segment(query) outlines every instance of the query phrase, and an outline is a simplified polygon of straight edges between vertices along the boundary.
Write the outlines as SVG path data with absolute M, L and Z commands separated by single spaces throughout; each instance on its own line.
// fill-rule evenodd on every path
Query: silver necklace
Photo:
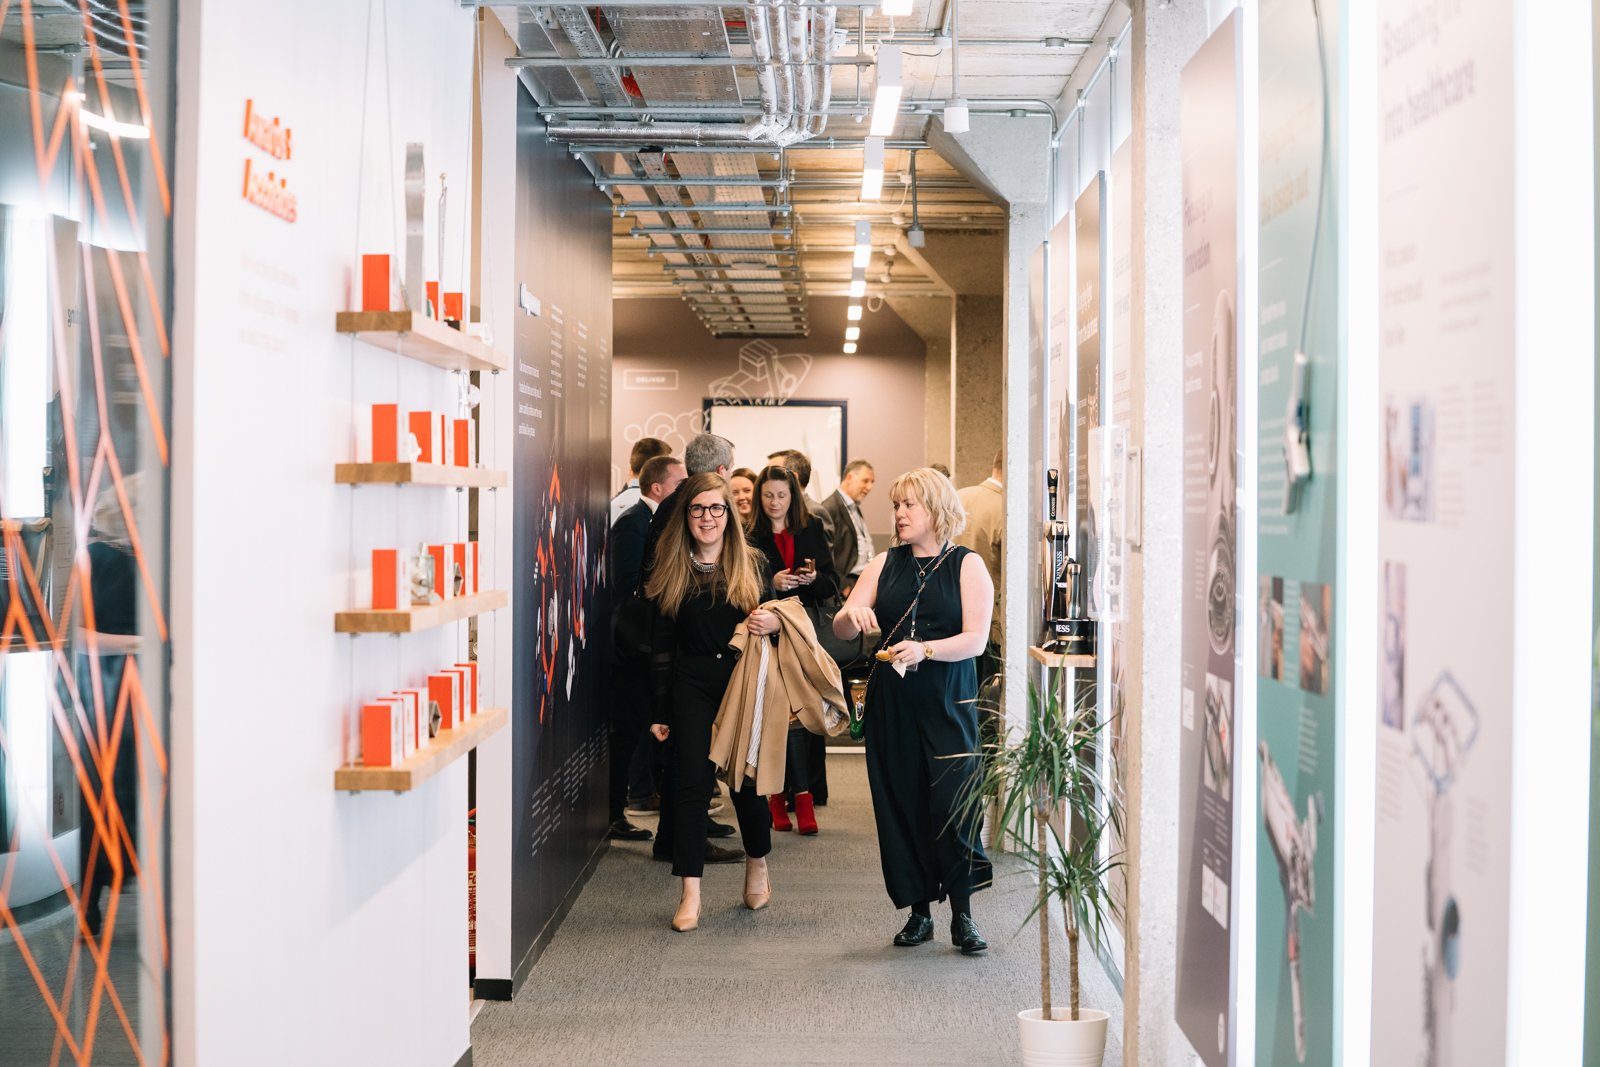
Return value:
M 691 550 L 689 554 L 691 564 L 695 571 L 702 574 L 708 574 L 713 572 L 716 568 L 716 562 L 705 563 L 698 559 Z

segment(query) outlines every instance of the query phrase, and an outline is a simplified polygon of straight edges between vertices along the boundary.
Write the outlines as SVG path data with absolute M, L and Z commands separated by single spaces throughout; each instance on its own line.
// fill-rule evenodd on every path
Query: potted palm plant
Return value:
M 1038 897 L 1028 917 L 1037 921 L 1040 950 L 1040 1007 L 1018 1011 L 1024 1065 L 1067 1064 L 1098 1067 L 1103 1058 L 1109 1014 L 1080 1006 L 1080 951 L 1100 949 L 1109 919 L 1117 913 L 1117 904 L 1107 891 L 1108 874 L 1122 863 L 1118 855 L 1100 855 L 1102 842 L 1112 830 L 1120 841 L 1120 814 L 1101 765 L 1106 747 L 1099 742 L 1107 724 L 1097 720 L 1092 695 L 1086 691 L 1072 707 L 1064 701 L 1058 675 L 1049 671 L 1045 688 L 1030 683 L 1028 728 L 1022 735 L 985 742 L 981 769 L 966 799 L 968 816 L 988 810 L 992 838 L 1024 860 L 1038 880 Z M 1052 901 L 1061 908 L 1067 936 L 1068 1002 L 1064 1007 L 1053 1002 L 1049 926 Z

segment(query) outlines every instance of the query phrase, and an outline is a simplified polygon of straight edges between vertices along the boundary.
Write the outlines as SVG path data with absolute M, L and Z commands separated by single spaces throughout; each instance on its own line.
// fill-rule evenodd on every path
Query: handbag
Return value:
M 843 605 L 843 600 L 836 595 L 827 601 L 815 602 L 803 601 L 805 609 L 821 646 L 842 670 L 864 664 L 871 651 L 870 642 L 864 633 L 852 639 L 839 638 L 834 634 L 833 627 L 834 618 Z

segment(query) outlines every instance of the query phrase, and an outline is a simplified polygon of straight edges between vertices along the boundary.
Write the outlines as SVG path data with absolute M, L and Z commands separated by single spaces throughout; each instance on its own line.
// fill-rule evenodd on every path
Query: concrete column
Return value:
M 925 463 L 940 462 L 951 464 L 953 456 L 952 359 L 954 304 L 949 296 L 931 297 L 887 296 L 886 301 L 892 310 L 921 337 L 926 347 L 925 364 L 925 438 L 922 456 Z M 928 275 L 938 281 L 938 276 L 928 269 Z M 879 472 L 881 478 L 888 472 Z
M 976 484 L 989 476 L 994 453 L 1004 440 L 1005 300 L 1002 296 L 958 295 L 955 300 L 951 373 L 951 391 L 960 400 L 954 404 L 954 424 L 952 477 L 958 487 Z
M 1132 0 L 1131 64 L 1132 78 L 1132 360 L 1143 365 L 1144 389 L 1140 404 L 1144 424 L 1142 496 L 1143 583 L 1135 598 L 1142 655 L 1142 700 L 1126 712 L 1128 895 L 1126 915 L 1127 944 L 1124 995 L 1124 1063 L 1141 1067 L 1190 1062 L 1193 1055 L 1174 1023 L 1177 932 L 1180 704 L 1180 630 L 1171 623 L 1181 612 L 1180 550 L 1182 535 L 1182 193 L 1180 128 L 1180 71 L 1207 35 L 1207 5 Z

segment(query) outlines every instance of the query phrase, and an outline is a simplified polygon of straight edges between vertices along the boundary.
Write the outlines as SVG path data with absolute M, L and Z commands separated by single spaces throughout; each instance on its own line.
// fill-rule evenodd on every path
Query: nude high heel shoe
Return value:
M 701 908 L 701 902 L 698 892 L 695 896 L 692 909 L 690 909 L 689 895 L 686 890 L 680 898 L 678 907 L 671 922 L 671 928 L 677 932 L 687 932 L 696 929 L 699 924 Z
M 745 885 L 743 896 L 745 906 L 752 911 L 761 910 L 769 904 L 771 897 L 770 869 L 763 860 L 760 869 L 760 889 L 756 890 L 753 876 L 756 872 L 755 861 L 746 860 Z

